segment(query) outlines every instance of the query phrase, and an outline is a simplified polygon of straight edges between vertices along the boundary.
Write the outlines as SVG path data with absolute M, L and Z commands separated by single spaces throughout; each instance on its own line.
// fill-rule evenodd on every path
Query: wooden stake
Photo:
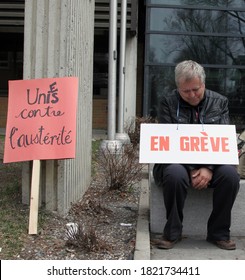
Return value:
M 40 175 L 40 160 L 34 160 L 33 163 L 32 173 L 31 190 L 30 206 L 29 221 L 29 234 L 37 234 L 38 220 L 38 215 L 39 195 Z

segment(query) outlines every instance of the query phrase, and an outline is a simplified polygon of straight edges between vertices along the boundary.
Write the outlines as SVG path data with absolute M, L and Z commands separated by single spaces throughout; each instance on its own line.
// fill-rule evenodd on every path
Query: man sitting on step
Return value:
M 215 165 L 163 164 L 154 164 L 153 174 L 156 184 L 162 186 L 167 219 L 162 238 L 154 241 L 158 248 L 165 249 L 171 249 L 177 241 L 181 240 L 183 216 L 183 210 L 188 188 L 191 187 L 200 191 L 207 188 L 213 188 L 213 208 L 207 224 L 207 240 L 222 249 L 231 250 L 237 249 L 234 241 L 230 240 L 231 211 L 239 189 L 239 183 L 240 179 L 235 166 L 227 165 Z M 175 69 L 175 80 L 177 89 L 162 96 L 159 103 L 158 120 L 159 123 L 200 124 L 229 124 L 228 98 L 205 88 L 205 72 L 202 66 L 193 61 L 189 60 L 178 64 Z

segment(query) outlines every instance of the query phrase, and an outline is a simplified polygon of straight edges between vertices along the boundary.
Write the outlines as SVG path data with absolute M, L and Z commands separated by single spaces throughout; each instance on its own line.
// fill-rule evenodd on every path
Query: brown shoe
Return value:
M 157 246 L 157 248 L 162 249 L 172 249 L 177 242 L 181 240 L 181 238 L 177 238 L 177 239 L 172 241 L 168 240 L 164 237 L 160 239 L 155 239 L 151 240 L 151 244 Z
M 230 240 L 212 240 L 207 238 L 207 241 L 214 244 L 221 249 L 228 250 L 235 250 L 236 248 L 236 243 L 234 241 Z

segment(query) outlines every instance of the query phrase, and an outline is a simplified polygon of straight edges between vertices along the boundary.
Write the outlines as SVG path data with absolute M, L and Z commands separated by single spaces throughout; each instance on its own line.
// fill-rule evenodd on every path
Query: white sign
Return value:
M 176 124 L 141 124 L 140 143 L 140 155 L 139 159 L 140 163 L 176 163 L 207 164 L 227 164 L 238 165 L 238 154 L 235 125 L 222 125 Z

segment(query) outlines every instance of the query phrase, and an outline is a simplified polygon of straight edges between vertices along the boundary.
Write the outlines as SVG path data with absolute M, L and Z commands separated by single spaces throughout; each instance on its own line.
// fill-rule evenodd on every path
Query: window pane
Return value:
M 182 2 L 181 4 L 182 0 L 148 0 L 148 4 L 165 4 L 178 5 L 182 4 Z
M 245 35 L 245 12 L 228 11 L 228 15 L 227 32 L 232 33 L 236 33 L 241 35 Z
M 165 35 L 153 34 L 148 36 L 149 40 L 149 48 L 147 54 L 147 63 L 175 63 L 187 59 L 192 59 L 200 63 L 205 64 L 213 64 L 236 65 L 241 65 L 240 60 L 241 57 L 244 53 L 244 46 L 242 38 L 209 37 L 201 36 Z
M 227 41 L 227 46 L 225 50 L 222 50 L 226 53 L 227 59 L 227 64 L 230 65 L 241 65 L 245 66 L 244 62 L 245 54 L 244 56 L 245 50 L 244 38 L 228 38 Z
M 228 7 L 230 7 L 243 8 L 244 10 L 245 6 L 244 0 L 231 0 L 227 1 L 228 3 Z
M 215 32 L 219 31 L 226 32 L 227 28 L 227 21 L 225 16 L 224 18 L 224 12 L 205 10 L 176 9 L 161 8 L 152 8 L 150 16 L 150 30 L 155 31 L 160 31 L 183 32 Z
M 148 4 L 159 4 L 178 5 L 199 5 L 203 7 L 216 7 L 214 8 L 221 7 L 233 7 L 244 8 L 245 4 L 244 5 L 244 0 L 215 0 L 217 1 L 209 0 L 148 0 Z
M 225 64 L 226 60 L 227 40 L 222 37 L 215 37 L 193 36 L 187 36 L 165 35 L 150 35 L 149 45 L 148 61 L 151 63 L 175 63 L 187 59 L 192 59 L 204 64 Z
M 206 82 L 205 84 L 206 88 L 217 92 L 221 94 L 226 96 L 227 95 L 226 88 L 226 72 L 224 69 L 216 68 L 211 68 L 205 67 L 206 78 Z
M 245 14 L 244 12 L 226 11 L 200 10 L 181 9 L 159 8 L 150 8 L 150 14 L 149 29 L 152 31 L 160 31 L 181 32 L 223 33 L 245 34 L 245 25 L 244 27 Z
M 236 118 L 235 119 L 233 123 L 239 124 L 241 121 L 244 126 L 245 112 L 245 69 L 230 69 L 228 70 L 227 71 L 227 79 L 226 86 L 227 96 L 229 99 L 230 113 L 232 116 L 232 118 Z M 243 60 L 245 60 L 244 57 Z M 245 61 L 242 62 L 245 63 Z
M 157 113 L 157 109 L 159 97 L 160 97 L 165 93 L 169 91 L 171 91 L 175 88 L 174 71 L 174 67 L 152 66 L 149 67 L 148 90 L 149 94 L 148 107 L 148 114 L 154 117 L 156 117 Z

